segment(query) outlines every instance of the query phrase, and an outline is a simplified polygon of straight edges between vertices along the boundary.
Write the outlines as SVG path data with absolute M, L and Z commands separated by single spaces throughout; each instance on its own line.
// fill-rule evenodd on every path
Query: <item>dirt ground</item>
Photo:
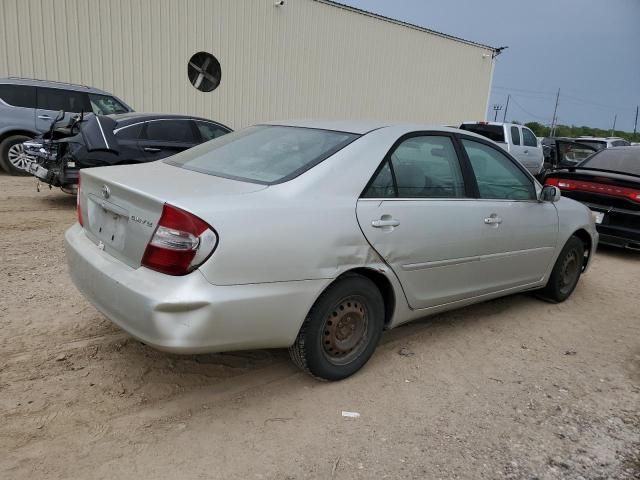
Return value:
M 75 198 L 54 190 L 37 193 L 33 179 L 0 176 L 0 479 L 312 479 L 453 478 L 476 479 L 638 479 L 640 474 L 640 255 L 603 248 L 569 301 L 559 305 L 546 304 L 528 295 L 517 295 L 426 319 L 386 333 L 375 355 L 362 372 L 340 383 L 319 383 L 293 368 L 284 350 L 179 357 L 157 352 L 124 335 L 81 297 L 67 276 L 62 235 L 75 218 Z M 360 418 L 343 418 L 341 411 L 359 412 Z

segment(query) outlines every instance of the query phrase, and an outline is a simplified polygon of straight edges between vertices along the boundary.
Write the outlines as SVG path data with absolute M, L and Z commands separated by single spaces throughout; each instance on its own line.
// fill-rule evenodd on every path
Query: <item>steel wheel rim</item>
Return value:
M 329 312 L 326 317 L 323 325 L 321 341 L 323 354 L 328 361 L 335 365 L 344 365 L 350 363 L 366 349 L 367 344 L 366 340 L 369 328 L 369 316 L 367 308 L 360 297 L 354 296 L 349 296 L 338 302 Z
M 11 164 L 16 168 L 23 170 L 27 170 L 30 161 L 27 155 L 25 154 L 23 145 L 20 143 L 11 146 L 8 150 L 8 159 Z
M 571 250 L 564 258 L 560 272 L 560 290 L 565 293 L 572 288 L 575 283 L 579 273 L 580 265 L 578 259 L 578 255 L 575 250 Z

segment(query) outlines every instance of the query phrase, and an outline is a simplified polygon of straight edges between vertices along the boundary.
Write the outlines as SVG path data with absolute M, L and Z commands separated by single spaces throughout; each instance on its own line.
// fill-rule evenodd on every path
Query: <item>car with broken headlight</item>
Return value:
M 66 232 L 66 249 L 70 274 L 77 288 L 105 315 L 140 341 L 164 351 L 187 353 L 287 347 L 294 362 L 310 375 L 329 380 L 343 379 L 359 370 L 373 354 L 383 330 L 432 314 L 518 292 L 534 291 L 547 300 L 560 303 L 570 296 L 593 257 L 598 238 L 591 213 L 584 205 L 561 196 L 557 186 L 543 186 L 516 160 L 487 138 L 457 129 L 378 122 L 306 121 L 262 124 L 242 129 L 155 163 L 81 170 L 78 194 L 78 222 Z
M 23 151 L 23 142 L 38 137 L 49 130 L 60 109 L 65 112 L 63 117 L 56 120 L 67 122 L 76 114 L 91 113 L 102 115 L 131 112 L 132 108 L 119 98 L 110 93 L 88 86 L 63 82 L 17 77 L 0 78 L 0 168 L 12 175 L 28 175 L 27 169 L 32 160 Z
M 24 151 L 29 160 L 28 171 L 42 182 L 70 193 L 75 193 L 79 171 L 84 168 L 150 162 L 162 159 L 230 132 L 230 128 L 220 123 L 202 118 L 183 115 L 131 113 L 108 115 L 81 114 L 72 118 L 69 123 L 61 125 L 59 121 L 65 117 L 63 111 L 52 121 L 51 130 L 41 137 L 23 143 Z

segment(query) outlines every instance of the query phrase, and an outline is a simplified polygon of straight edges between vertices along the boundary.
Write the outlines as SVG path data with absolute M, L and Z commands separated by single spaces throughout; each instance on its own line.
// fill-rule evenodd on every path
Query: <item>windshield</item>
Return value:
M 357 134 L 308 128 L 284 126 L 270 126 L 265 125 L 251 127 L 225 135 L 176 155 L 165 161 L 170 164 L 203 173 L 234 179 L 266 184 L 280 183 L 291 179 L 308 170 L 358 138 Z
M 460 129 L 472 132 L 483 136 L 492 140 L 496 142 L 505 143 L 504 128 L 500 125 L 476 124 L 462 124 Z
M 624 173 L 629 173 L 635 175 L 640 175 L 640 149 L 635 148 L 613 149 L 604 149 L 582 162 L 579 166 L 583 167 L 609 170 Z
M 122 113 L 126 113 L 130 110 L 114 98 L 110 96 L 89 93 L 89 99 L 91 104 L 92 110 L 95 114 L 102 115 L 117 114 Z

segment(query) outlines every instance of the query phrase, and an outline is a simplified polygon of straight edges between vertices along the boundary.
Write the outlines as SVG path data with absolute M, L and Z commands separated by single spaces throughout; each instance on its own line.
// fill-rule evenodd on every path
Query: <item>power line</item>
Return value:
M 556 93 L 547 92 L 545 91 L 524 89 L 499 86 L 493 86 L 491 90 L 503 90 L 509 92 L 522 92 L 518 95 L 522 97 L 538 98 L 545 97 L 550 99 L 555 97 Z M 562 100 L 571 99 L 573 104 L 587 104 L 596 106 L 613 111 L 627 110 L 631 111 L 630 107 L 624 107 L 596 102 L 590 99 L 583 98 L 573 95 L 569 95 L 565 93 Z
M 532 117 L 543 121 L 547 121 L 548 119 L 549 118 L 538 115 L 532 113 L 527 110 L 520 104 L 516 100 L 514 95 L 511 96 L 511 101 L 520 108 L 523 112 Z

